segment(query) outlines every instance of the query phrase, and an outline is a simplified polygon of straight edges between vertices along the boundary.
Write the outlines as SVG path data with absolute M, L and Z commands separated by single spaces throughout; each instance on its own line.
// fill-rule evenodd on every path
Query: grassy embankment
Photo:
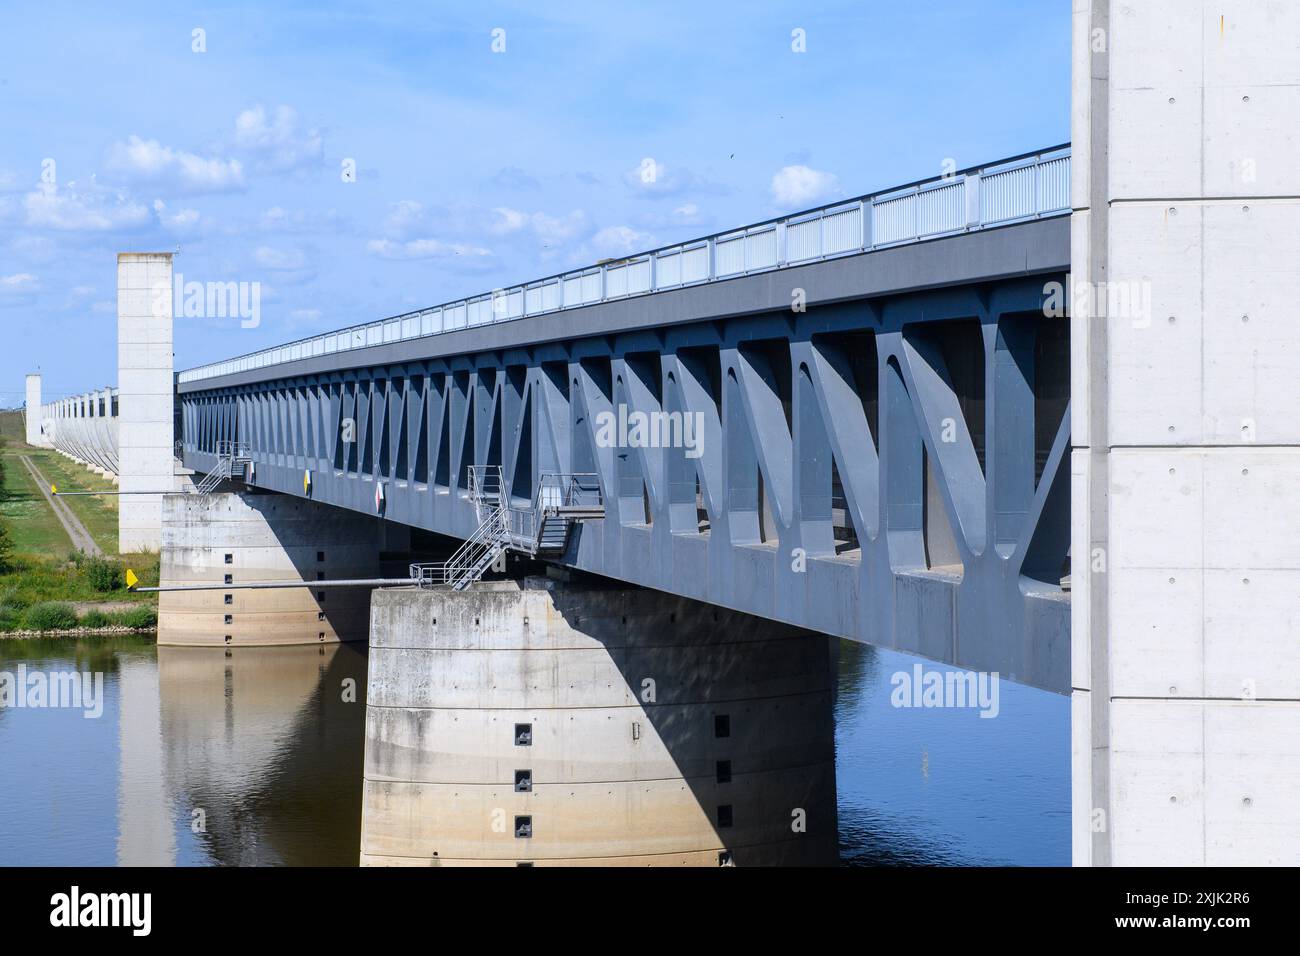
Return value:
M 158 555 L 119 555 L 117 551 L 117 499 L 112 497 L 63 498 L 106 556 L 93 558 L 72 550 L 72 542 L 21 459 L 28 456 L 47 480 L 66 490 L 112 490 L 112 483 L 52 451 L 25 445 L 20 412 L 0 412 L 0 632 L 73 630 L 77 628 L 150 627 L 156 623 L 156 596 L 126 591 L 125 570 L 130 566 L 146 585 L 158 582 Z

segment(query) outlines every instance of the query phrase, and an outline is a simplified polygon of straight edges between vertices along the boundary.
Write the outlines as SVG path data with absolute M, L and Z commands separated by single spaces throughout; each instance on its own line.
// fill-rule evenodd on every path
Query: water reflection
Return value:
M 842 642 L 836 715 L 837 774 L 841 855 L 843 865 L 1070 865 L 1070 719 L 1068 698 L 1004 681 L 1000 682 L 1000 709 L 996 719 L 982 719 L 975 708 L 902 709 L 891 706 L 892 675 L 912 669 L 918 658 L 851 642 Z M 926 670 L 953 670 L 925 661 Z
M 86 721 L 76 709 L 0 709 L 0 746 L 5 772 L 0 774 L 0 865 L 236 865 L 240 864 L 355 865 L 358 857 L 366 666 L 364 648 L 346 645 L 269 648 L 158 648 L 145 638 L 0 642 L 0 669 L 87 670 L 105 673 L 103 717 Z
M 90 670 L 105 673 L 103 717 L 86 721 L 79 710 L 0 709 L 0 864 L 110 865 L 118 863 L 354 865 L 358 862 L 366 671 L 365 646 L 262 648 L 157 648 L 148 639 L 0 640 L 0 669 Z M 902 710 L 890 706 L 890 675 L 911 668 L 914 658 L 845 642 L 840 648 L 836 732 L 841 859 L 847 864 L 1069 864 L 1069 708 L 1067 699 L 1003 682 L 998 719 L 982 720 L 974 710 Z M 355 702 L 344 701 L 346 679 L 355 681 Z M 203 810 L 205 826 L 196 832 L 194 810 Z
M 364 653 L 351 645 L 244 648 L 159 647 L 157 668 L 164 762 L 179 825 L 194 833 L 194 850 L 207 862 L 228 865 L 356 865 L 358 855 L 366 667 Z

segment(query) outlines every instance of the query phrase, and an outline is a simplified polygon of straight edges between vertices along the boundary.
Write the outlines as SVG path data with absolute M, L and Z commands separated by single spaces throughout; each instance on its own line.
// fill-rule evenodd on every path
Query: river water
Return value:
M 365 648 L 352 645 L 256 649 L 158 648 L 150 639 L 0 640 L 0 672 L 103 672 L 102 714 L 88 720 L 81 709 L 0 707 L 0 865 L 238 864 L 355 865 L 358 856 L 366 671 Z M 895 674 L 912 671 L 917 659 L 844 641 L 841 646 L 836 738 L 841 860 L 846 865 L 917 864 L 1069 865 L 1069 700 L 1002 681 L 996 719 L 982 718 L 975 708 L 898 708 L 890 702 Z

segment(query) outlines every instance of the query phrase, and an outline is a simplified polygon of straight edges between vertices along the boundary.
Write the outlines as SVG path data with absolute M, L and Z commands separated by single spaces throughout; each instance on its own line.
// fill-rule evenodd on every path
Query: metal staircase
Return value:
M 218 441 L 216 450 L 217 464 L 191 492 L 197 495 L 207 495 L 212 493 L 222 482 L 232 480 L 237 465 L 242 472 L 243 466 L 252 461 L 247 442 Z
M 412 578 L 426 588 L 440 583 L 458 591 L 471 587 L 509 549 L 532 557 L 560 555 L 567 549 L 571 530 L 575 522 L 604 518 L 605 509 L 598 479 L 594 474 L 543 474 L 539 480 L 538 493 L 528 509 L 510 506 L 500 466 L 469 466 L 468 475 L 469 497 L 474 505 L 479 524 L 476 530 L 443 565 L 412 565 Z

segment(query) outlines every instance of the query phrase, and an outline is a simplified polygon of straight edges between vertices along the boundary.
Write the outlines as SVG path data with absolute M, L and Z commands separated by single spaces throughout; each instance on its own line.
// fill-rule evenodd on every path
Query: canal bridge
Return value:
M 149 305 L 173 280 L 167 254 L 119 256 L 119 449 L 124 551 L 162 545 L 165 583 L 210 582 L 213 591 L 164 595 L 163 620 L 184 641 L 248 644 L 371 636 L 363 862 L 808 862 L 826 858 L 834 814 L 828 635 L 877 644 L 1071 696 L 1074 860 L 1084 865 L 1300 862 L 1299 645 L 1294 642 L 1300 527 L 1290 492 L 1300 480 L 1300 427 L 1290 409 L 1300 367 L 1290 315 L 1300 244 L 1300 181 L 1280 129 L 1300 88 L 1299 11 L 1282 5 L 1083 1 L 1073 4 L 1073 142 L 173 374 L 170 318 Z M 464 592 L 407 587 L 350 598 L 328 586 L 379 574 L 383 555 L 410 550 L 405 528 L 471 541 L 484 524 L 474 469 L 500 474 L 496 503 L 527 512 L 557 476 L 594 475 L 603 513 L 576 523 L 545 558 L 549 576 L 486 581 Z M 175 454 L 191 473 L 232 477 L 207 495 L 175 495 Z M 238 587 L 288 577 L 310 585 L 296 601 Z
M 593 474 L 608 505 L 605 521 L 583 523 L 555 563 L 827 633 L 907 650 L 1066 693 L 1069 685 L 1068 519 L 1068 321 L 1043 314 L 1045 287 L 1064 284 L 1069 262 L 1068 150 L 1055 149 L 315 338 L 179 374 L 185 466 L 208 474 L 224 441 L 248 446 L 254 486 L 465 539 L 480 525 L 467 485 L 471 466 L 498 466 L 511 502 L 527 507 L 547 474 Z

